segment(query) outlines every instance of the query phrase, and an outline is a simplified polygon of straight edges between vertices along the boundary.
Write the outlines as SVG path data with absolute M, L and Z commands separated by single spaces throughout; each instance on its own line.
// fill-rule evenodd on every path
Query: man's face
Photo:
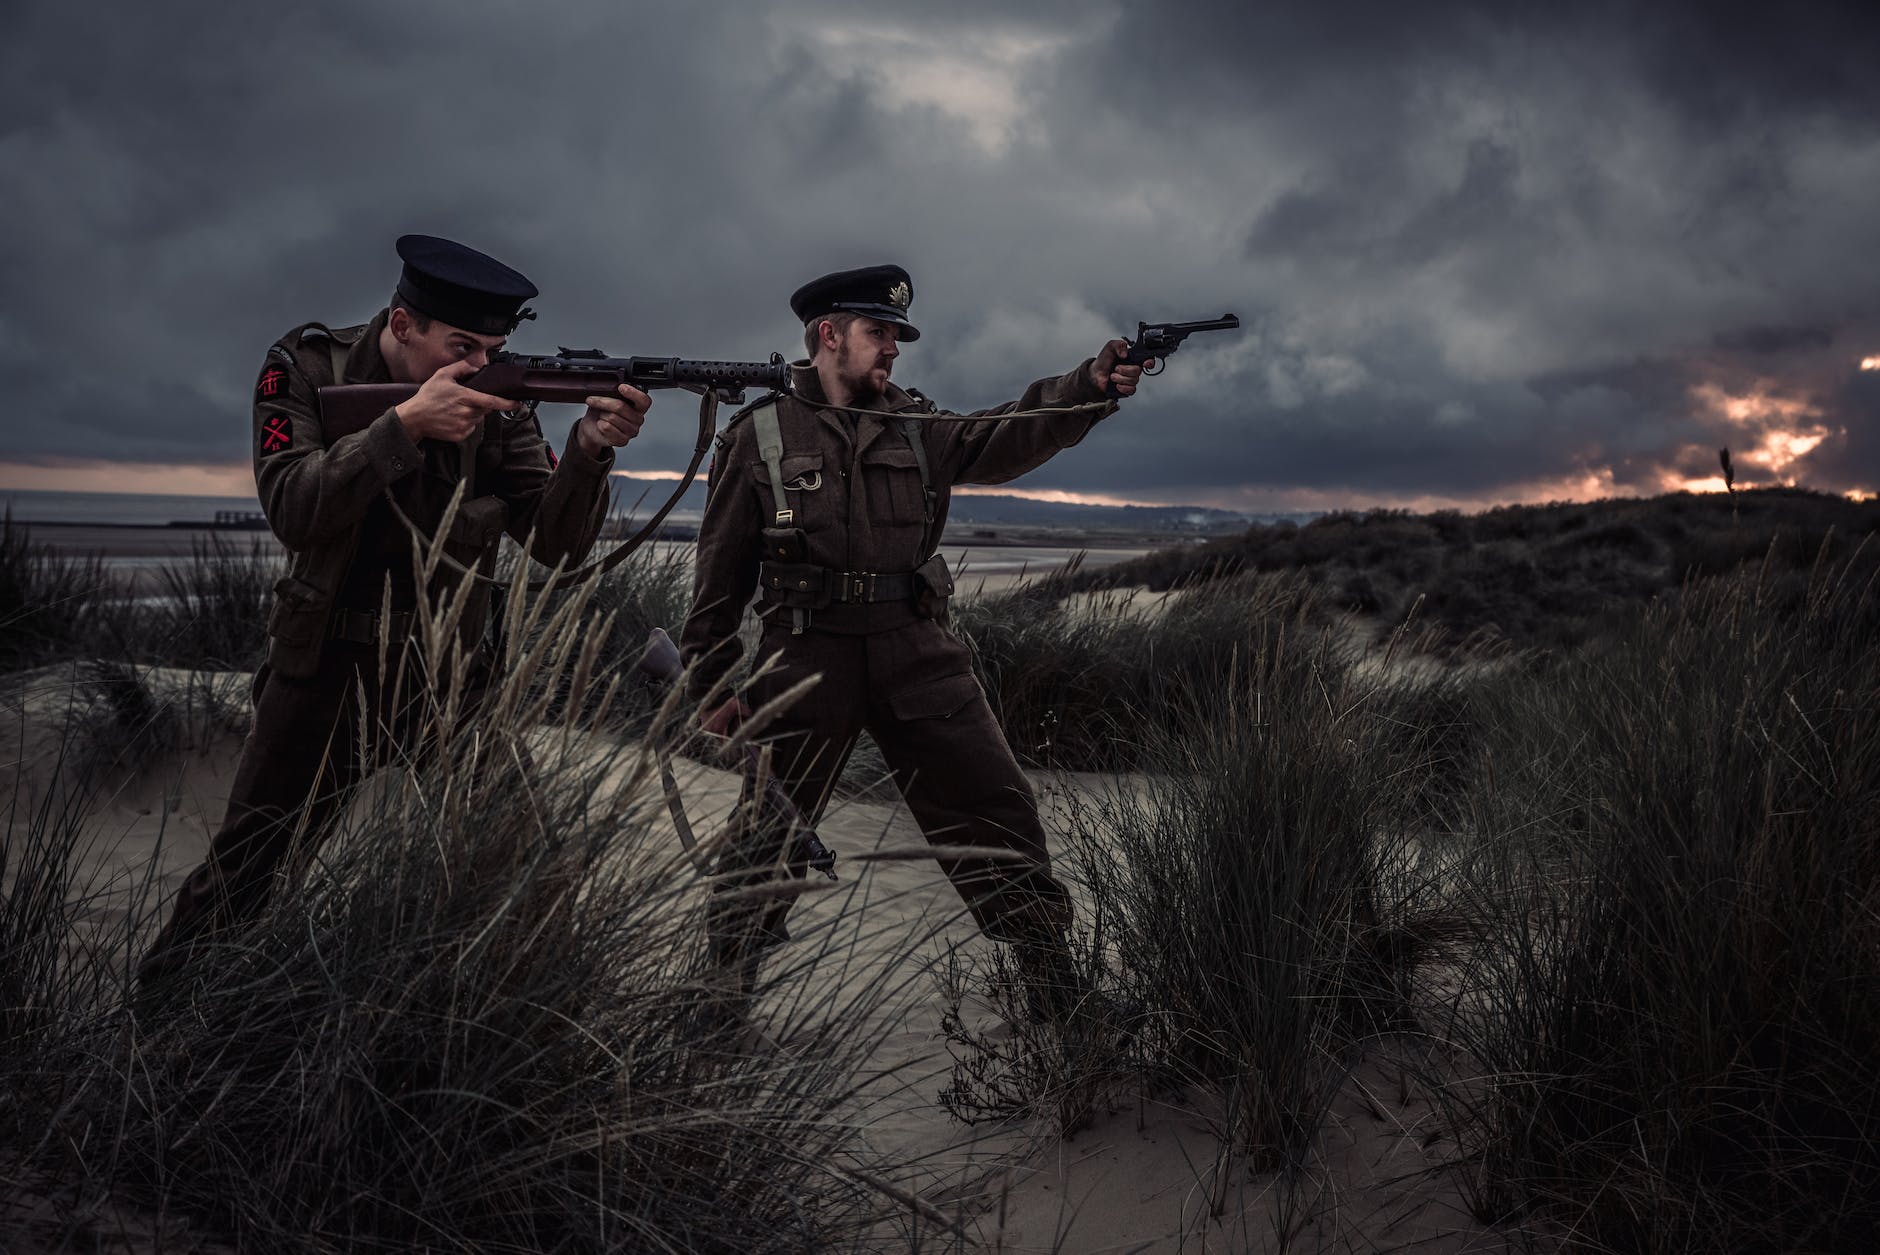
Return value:
M 391 330 L 403 347 L 406 367 L 411 377 L 401 382 L 424 382 L 445 365 L 465 360 L 480 368 L 488 363 L 489 355 L 505 346 L 506 337 L 482 335 L 451 326 L 437 319 L 430 319 L 423 326 L 401 307 L 392 311 Z
M 857 397 L 878 397 L 886 390 L 894 360 L 899 354 L 896 328 L 891 324 L 862 316 L 850 323 L 841 337 L 837 350 L 836 364 L 837 374 Z

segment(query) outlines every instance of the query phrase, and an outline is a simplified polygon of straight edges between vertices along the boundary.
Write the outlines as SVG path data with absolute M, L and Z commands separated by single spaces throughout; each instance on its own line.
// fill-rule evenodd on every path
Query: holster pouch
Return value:
M 771 563 L 790 564 L 803 564 L 807 556 L 807 540 L 805 531 L 800 528 L 769 527 L 761 529 L 765 559 Z
M 830 604 L 832 594 L 829 584 L 830 570 L 813 564 L 764 561 L 760 567 L 760 582 L 769 601 L 794 609 L 820 609 Z
M 944 624 L 948 618 L 948 602 L 954 590 L 954 584 L 944 556 L 936 553 L 915 570 L 914 609 L 921 617 L 936 620 Z
M 510 514 L 509 506 L 500 497 L 489 495 L 466 500 L 459 507 L 445 542 L 445 553 L 467 566 L 474 566 L 484 554 L 498 543 L 506 528 Z
M 315 585 L 294 576 L 285 576 L 276 581 L 274 589 L 275 596 L 267 626 L 269 636 L 291 646 L 306 646 L 314 643 L 324 628 L 331 610 L 331 597 Z

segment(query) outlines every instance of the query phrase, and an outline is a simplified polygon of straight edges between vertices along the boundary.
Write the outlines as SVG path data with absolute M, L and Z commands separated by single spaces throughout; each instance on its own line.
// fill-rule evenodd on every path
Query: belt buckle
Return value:
M 868 599 L 873 576 L 867 573 L 852 573 L 849 577 L 849 600 L 860 603 L 865 603 Z

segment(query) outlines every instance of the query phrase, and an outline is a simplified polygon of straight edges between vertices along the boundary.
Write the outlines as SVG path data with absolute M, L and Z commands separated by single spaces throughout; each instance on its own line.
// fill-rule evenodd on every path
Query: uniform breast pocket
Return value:
M 750 474 L 757 491 L 765 515 L 776 509 L 792 510 L 796 515 L 793 525 L 802 526 L 804 513 L 811 509 L 824 489 L 824 458 L 821 451 L 800 454 L 785 454 L 780 460 L 785 500 L 779 504 L 774 502 L 774 487 L 767 465 L 761 461 L 751 463 Z
M 918 461 L 912 449 L 903 444 L 878 444 L 862 452 L 860 463 L 869 498 L 868 505 L 871 518 L 885 518 L 897 524 L 923 526 L 926 521 L 925 499 Z

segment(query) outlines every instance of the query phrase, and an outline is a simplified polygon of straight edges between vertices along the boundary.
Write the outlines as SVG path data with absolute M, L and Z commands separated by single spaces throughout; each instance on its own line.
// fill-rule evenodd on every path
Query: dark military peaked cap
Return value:
M 917 340 L 920 333 L 908 320 L 906 314 L 912 299 L 911 279 L 907 271 L 896 265 L 882 265 L 831 273 L 803 285 L 791 297 L 791 308 L 803 324 L 839 310 L 855 312 L 899 327 L 898 338 L 903 341 Z
M 523 302 L 538 295 L 538 289 L 520 273 L 489 256 L 454 241 L 427 235 L 404 235 L 396 241 L 396 251 L 405 264 L 397 289 L 398 295 L 412 310 L 460 329 L 482 335 L 508 336 L 522 320 L 535 318 L 534 311 L 521 308 Z

